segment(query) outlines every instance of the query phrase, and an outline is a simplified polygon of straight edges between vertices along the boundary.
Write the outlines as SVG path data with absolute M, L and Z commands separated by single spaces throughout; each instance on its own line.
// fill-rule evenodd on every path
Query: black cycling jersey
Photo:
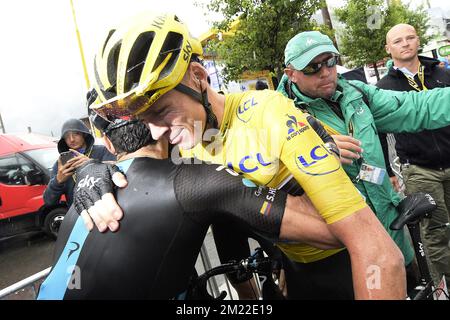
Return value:
M 117 200 L 124 212 L 119 231 L 101 233 L 96 229 L 88 232 L 73 206 L 69 211 L 60 229 L 60 233 L 56 244 L 54 265 L 51 272 L 40 288 L 38 299 L 169 299 L 184 291 L 193 272 L 198 254 L 209 225 L 223 217 L 232 218 L 236 221 L 250 226 L 259 232 L 273 238 L 278 237 L 285 206 L 287 194 L 281 191 L 257 187 L 247 180 L 229 174 L 229 169 L 212 165 L 175 165 L 169 160 L 159 160 L 148 158 L 135 158 L 122 163 L 123 166 L 130 165 L 126 172 L 128 187 L 117 190 Z

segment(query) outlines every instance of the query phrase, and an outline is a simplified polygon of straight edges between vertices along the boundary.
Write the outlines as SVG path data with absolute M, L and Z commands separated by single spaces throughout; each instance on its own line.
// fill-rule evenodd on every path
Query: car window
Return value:
M 0 182 L 5 184 L 12 185 L 28 185 L 26 175 L 30 171 L 38 169 L 33 163 L 24 157 L 18 154 L 14 155 L 0 158 Z
M 25 151 L 24 153 L 32 158 L 43 167 L 51 171 L 54 164 L 58 159 L 59 155 L 58 151 L 56 147 L 52 148 L 48 148 L 40 149 Z

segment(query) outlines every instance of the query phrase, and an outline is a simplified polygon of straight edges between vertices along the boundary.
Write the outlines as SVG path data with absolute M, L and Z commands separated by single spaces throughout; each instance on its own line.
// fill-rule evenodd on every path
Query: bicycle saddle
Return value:
M 403 199 L 399 204 L 397 208 L 399 214 L 395 220 L 391 223 L 390 228 L 392 230 L 398 230 L 402 229 L 405 224 L 413 223 L 425 217 L 429 217 L 431 212 L 436 208 L 436 203 L 434 199 L 430 195 L 426 193 L 418 192 L 410 195 Z

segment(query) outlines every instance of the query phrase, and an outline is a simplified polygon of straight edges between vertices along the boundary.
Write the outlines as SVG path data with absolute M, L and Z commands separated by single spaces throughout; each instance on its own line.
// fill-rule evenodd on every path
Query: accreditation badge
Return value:
M 385 169 L 370 165 L 366 163 L 362 163 L 361 166 L 360 171 L 357 178 L 358 180 L 362 180 L 373 183 L 378 185 L 382 185 L 384 177 L 386 173 Z

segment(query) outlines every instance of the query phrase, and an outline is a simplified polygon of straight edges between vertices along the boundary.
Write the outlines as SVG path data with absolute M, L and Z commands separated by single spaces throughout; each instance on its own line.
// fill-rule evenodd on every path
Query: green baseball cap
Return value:
M 293 37 L 288 43 L 285 49 L 285 64 L 287 67 L 290 63 L 297 70 L 303 70 L 314 58 L 323 53 L 330 52 L 340 55 L 338 51 L 329 37 L 317 31 L 308 31 L 306 32 L 302 32 Z

